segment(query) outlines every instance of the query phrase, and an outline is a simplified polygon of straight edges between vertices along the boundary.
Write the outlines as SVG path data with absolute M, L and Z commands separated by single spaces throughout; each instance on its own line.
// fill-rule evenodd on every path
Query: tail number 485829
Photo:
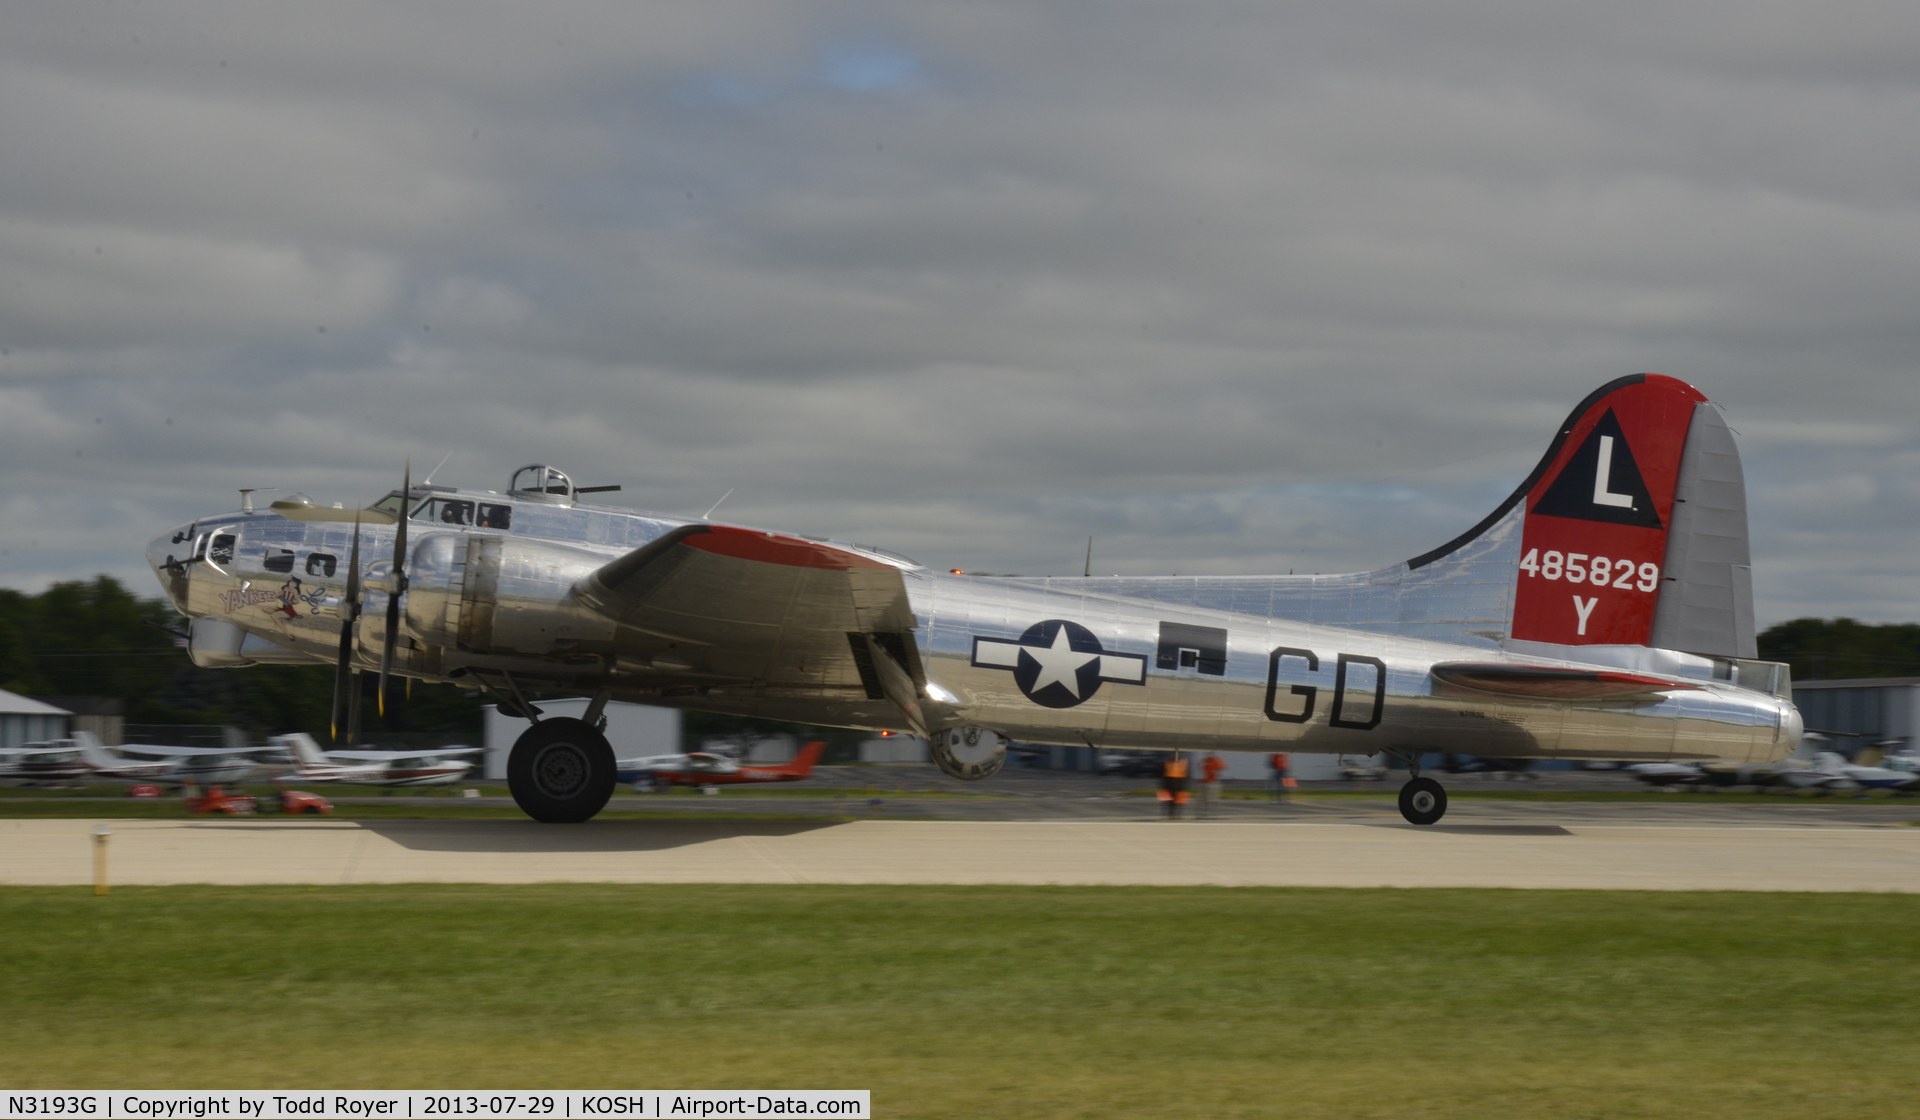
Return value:
M 1519 566 L 1531 577 L 1553 580 L 1565 579 L 1572 583 L 1652 593 L 1659 585 L 1659 566 L 1652 562 L 1637 563 L 1628 559 L 1613 560 L 1605 556 L 1590 556 L 1576 552 L 1562 553 L 1556 550 L 1548 550 L 1543 554 L 1537 548 L 1529 549 Z

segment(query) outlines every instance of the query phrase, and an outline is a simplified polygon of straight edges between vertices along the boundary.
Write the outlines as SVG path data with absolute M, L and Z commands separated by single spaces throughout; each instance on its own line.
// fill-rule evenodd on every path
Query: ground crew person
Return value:
M 1188 763 L 1180 753 L 1176 752 L 1163 765 L 1161 785 L 1157 795 L 1165 806 L 1167 819 L 1178 819 L 1181 815 L 1181 809 L 1188 803 L 1190 796 L 1188 786 Z
M 1227 764 L 1215 752 L 1210 752 L 1202 764 L 1202 816 L 1209 817 L 1216 815 L 1219 803 L 1220 785 L 1219 774 L 1227 768 Z
M 1270 756 L 1272 799 L 1279 800 L 1284 798 L 1286 790 L 1293 788 L 1296 783 L 1289 777 L 1290 755 L 1276 752 Z

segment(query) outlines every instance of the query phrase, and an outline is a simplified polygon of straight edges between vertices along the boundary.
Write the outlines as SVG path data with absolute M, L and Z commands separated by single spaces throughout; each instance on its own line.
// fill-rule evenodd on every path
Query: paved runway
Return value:
M 1920 828 L 1889 824 L 1645 820 L 1631 814 L 1616 820 L 1588 813 L 1456 813 L 1440 826 L 1423 829 L 1374 817 L 1286 821 L 680 821 L 608 820 L 577 826 L 544 826 L 528 821 L 414 821 L 204 820 L 111 822 L 110 874 L 115 885 L 418 882 L 638 882 L 1223 885 L 1785 890 L 1920 892 Z M 0 820 L 0 884 L 90 884 L 92 820 Z

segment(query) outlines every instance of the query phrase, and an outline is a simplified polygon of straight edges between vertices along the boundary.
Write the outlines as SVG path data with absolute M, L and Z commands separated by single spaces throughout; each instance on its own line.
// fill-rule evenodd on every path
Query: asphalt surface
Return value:
M 581 825 L 549 826 L 526 820 L 167 819 L 110 821 L 109 877 L 118 886 L 188 883 L 532 882 L 959 883 L 1851 891 L 1920 892 L 1920 802 L 1791 797 L 1738 804 L 1703 792 L 1624 802 L 1455 800 L 1442 823 L 1422 829 L 1402 822 L 1391 797 L 1226 801 L 1215 819 L 1166 821 L 1141 781 L 1019 771 L 988 782 L 994 793 L 936 797 L 946 779 L 916 769 L 842 768 L 802 796 L 619 796 L 612 807 L 659 813 L 659 819 L 603 819 Z M 93 819 L 0 819 L 0 884 L 78 885 L 92 882 Z M 1559 779 L 1586 788 L 1623 788 L 1617 775 L 1575 774 Z M 1513 788 L 1498 779 L 1460 777 L 1448 781 L 1454 791 Z M 443 797 L 366 799 L 447 803 Z M 856 791 L 884 785 L 875 798 Z
M 1164 811 L 1152 795 L 1155 780 L 1058 771 L 1008 769 L 981 783 L 952 780 L 929 766 L 859 767 L 820 767 L 808 782 L 756 787 L 718 787 L 712 796 L 681 788 L 667 794 L 636 795 L 623 787 L 608 809 L 681 815 L 686 813 L 982 821 L 1158 820 Z M 1709 791 L 1662 793 L 1657 802 L 1540 802 L 1475 800 L 1475 793 L 1581 792 L 1648 793 L 1649 787 L 1618 771 L 1553 771 L 1528 780 L 1491 774 L 1433 774 L 1451 793 L 1469 795 L 1451 801 L 1445 824 L 1557 821 L 1800 825 L 1901 823 L 1920 819 L 1920 798 L 1776 795 L 1766 803 L 1739 802 Z M 1233 796 L 1222 797 L 1214 817 L 1237 821 L 1401 822 L 1394 796 L 1406 775 L 1396 773 L 1388 781 L 1303 783 L 1302 790 L 1350 792 L 1375 796 L 1273 800 L 1262 783 L 1223 783 Z M 444 792 L 426 796 L 352 796 L 340 788 L 315 789 L 339 804 L 444 805 L 455 799 Z M 463 799 L 463 804 L 512 806 L 510 797 Z M 1200 808 L 1197 790 L 1185 816 L 1197 818 Z
M 524 820 L 165 820 L 113 822 L 109 846 L 110 881 L 121 888 L 181 883 L 252 884 L 647 882 L 871 884 L 1049 884 L 1803 891 L 1920 892 L 1920 829 L 1905 826 L 1704 824 L 1450 819 L 1425 829 L 1392 821 L 911 821 L 601 820 L 573 826 L 546 826 Z M 16 819 L 0 821 L 0 884 L 81 886 L 92 881 L 93 821 Z

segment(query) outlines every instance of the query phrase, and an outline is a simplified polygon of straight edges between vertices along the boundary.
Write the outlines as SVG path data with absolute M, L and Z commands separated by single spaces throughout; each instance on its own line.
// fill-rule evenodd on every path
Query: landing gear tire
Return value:
M 1414 778 L 1405 784 L 1399 794 L 1398 802 L 1400 811 L 1405 819 L 1415 825 L 1431 825 L 1442 819 L 1447 807 L 1447 796 L 1445 790 L 1438 782 L 1428 778 Z
M 533 819 L 546 823 L 578 823 L 592 818 L 607 804 L 616 783 L 616 765 L 612 749 L 604 736 L 584 720 L 563 717 L 541 720 L 522 734 L 513 746 L 508 763 L 508 784 L 516 804 Z

